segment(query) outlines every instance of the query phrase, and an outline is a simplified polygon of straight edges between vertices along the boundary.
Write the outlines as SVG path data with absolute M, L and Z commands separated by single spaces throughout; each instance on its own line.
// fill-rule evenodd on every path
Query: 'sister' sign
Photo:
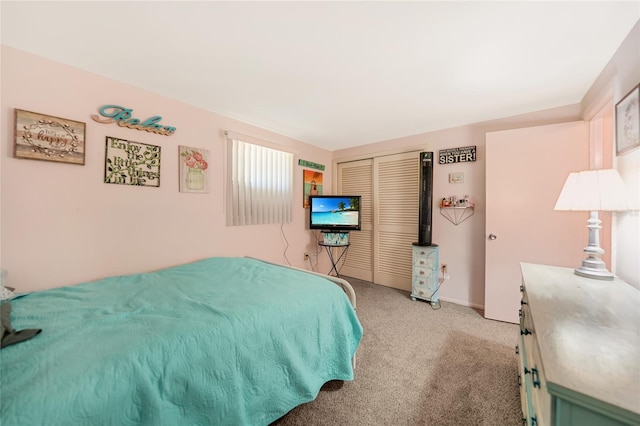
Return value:
M 463 162 L 471 162 L 476 161 L 476 146 L 469 146 L 465 147 L 453 148 L 443 150 L 439 150 L 439 164 L 447 164 Z

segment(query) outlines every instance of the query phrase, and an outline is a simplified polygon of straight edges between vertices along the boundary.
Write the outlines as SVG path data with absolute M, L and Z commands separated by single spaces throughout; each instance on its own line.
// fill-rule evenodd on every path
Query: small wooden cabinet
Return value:
M 412 251 L 412 287 L 411 300 L 421 299 L 428 301 L 433 305 L 439 305 L 438 291 L 439 248 L 437 245 L 425 246 L 414 244 Z
M 519 370 L 518 379 L 520 387 L 524 425 L 533 426 L 603 426 L 640 425 L 640 291 L 620 280 L 605 281 L 579 277 L 569 268 L 521 263 L 523 280 L 520 319 L 520 333 L 516 350 Z

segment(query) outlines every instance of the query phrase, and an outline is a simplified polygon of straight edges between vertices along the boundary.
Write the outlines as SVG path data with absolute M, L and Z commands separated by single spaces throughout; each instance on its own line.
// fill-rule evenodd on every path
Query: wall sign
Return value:
M 463 162 L 471 162 L 476 161 L 476 146 L 466 146 L 468 147 L 450 148 L 452 149 L 439 150 L 439 164 L 447 164 Z
M 57 117 L 21 110 L 15 108 L 15 141 L 14 152 L 16 158 L 22 158 L 52 161 L 81 165 L 85 163 L 85 123 Z
M 141 186 L 149 186 L 160 187 L 160 169 L 161 147 L 157 146 L 134 142 L 107 136 L 106 141 L 105 175 L 104 182 L 106 183 Z
M 321 164 L 316 163 L 300 159 L 298 163 L 300 166 L 307 167 L 323 171 L 325 170 L 325 166 Z
M 153 116 L 143 121 L 137 118 L 131 117 L 134 110 L 117 105 L 105 105 L 99 108 L 100 116 L 96 115 L 90 115 L 94 121 L 105 124 L 116 123 L 122 127 L 126 127 L 138 130 L 142 130 L 162 135 L 172 136 L 177 128 L 170 126 L 164 126 L 158 123 L 163 118 L 160 116 Z

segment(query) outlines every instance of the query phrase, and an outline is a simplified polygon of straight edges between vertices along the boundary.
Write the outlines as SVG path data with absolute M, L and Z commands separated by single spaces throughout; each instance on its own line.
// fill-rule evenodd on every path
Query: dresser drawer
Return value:
M 524 368 L 525 368 L 526 356 L 525 348 L 523 340 L 523 336 L 518 336 L 518 344 L 516 347 L 518 367 L 518 373 L 517 380 L 519 387 L 521 399 L 521 407 L 523 415 L 523 424 L 529 417 L 529 412 L 528 408 L 529 404 L 528 397 L 528 392 L 526 392 L 525 387 L 526 386 Z
M 414 271 L 412 285 L 412 294 L 417 297 L 423 298 L 427 298 L 431 296 L 437 288 L 437 284 L 435 280 L 436 275 L 431 271 L 425 270 L 422 268 L 414 268 Z M 425 272 L 421 275 L 420 272 Z
M 536 411 L 537 425 L 544 426 L 550 425 L 551 419 L 551 397 L 547 390 L 547 386 L 543 368 L 537 343 L 534 340 L 528 347 L 528 352 L 530 361 L 529 366 L 532 384 L 531 391 L 531 398 Z
M 427 250 L 423 248 L 415 248 L 413 254 L 413 266 L 427 268 L 433 270 L 437 269 L 438 258 L 437 253 L 433 250 Z

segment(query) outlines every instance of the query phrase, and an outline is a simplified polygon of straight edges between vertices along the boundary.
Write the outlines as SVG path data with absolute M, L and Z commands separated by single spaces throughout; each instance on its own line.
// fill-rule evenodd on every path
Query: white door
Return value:
M 589 169 L 589 143 L 587 122 L 575 122 L 487 133 L 486 138 L 486 205 L 485 280 L 485 318 L 515 323 L 519 322 L 521 272 L 520 262 L 536 263 L 572 267 L 579 266 L 584 254 L 581 249 L 587 244 L 586 218 L 588 213 L 553 211 L 556 201 L 569 172 Z

